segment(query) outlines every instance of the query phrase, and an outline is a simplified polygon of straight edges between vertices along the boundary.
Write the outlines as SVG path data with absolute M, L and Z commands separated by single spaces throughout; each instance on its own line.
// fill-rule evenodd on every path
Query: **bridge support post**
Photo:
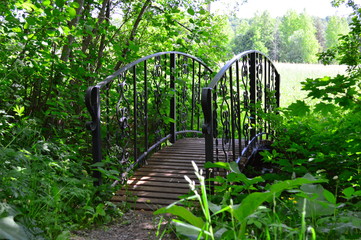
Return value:
M 203 88 L 202 93 L 202 107 L 204 115 L 204 124 L 202 129 L 205 139 L 205 146 L 206 162 L 209 162 L 213 163 L 214 161 L 214 157 L 213 134 L 213 105 L 212 92 L 212 88 Z M 214 171 L 211 170 L 213 169 L 206 168 L 206 179 L 213 178 L 214 178 Z M 214 192 L 214 182 L 209 180 L 209 184 L 208 188 L 211 194 L 215 193 Z
M 171 133 L 170 142 L 175 144 L 176 140 L 176 103 L 177 105 L 176 100 L 177 97 L 175 80 L 176 76 L 176 57 L 174 53 L 170 54 L 170 88 L 173 92 L 173 96 L 171 97 L 170 104 L 170 118 L 174 120 L 170 124 L 170 135 Z
M 256 134 L 256 87 L 256 70 L 257 72 L 256 65 L 256 54 L 258 54 L 254 52 L 250 54 L 250 115 L 251 119 L 250 120 L 251 124 L 250 137 L 251 140 Z
M 100 120 L 100 91 L 98 87 L 88 87 L 86 94 L 86 104 L 87 108 L 90 113 L 92 118 L 92 122 L 87 122 L 86 126 L 88 130 L 91 130 L 92 134 L 92 146 L 93 164 L 101 162 L 102 158 L 101 147 L 101 143 Z M 94 185 L 98 186 L 102 184 L 101 173 L 98 171 L 93 171 L 93 177 L 98 180 L 94 182 Z

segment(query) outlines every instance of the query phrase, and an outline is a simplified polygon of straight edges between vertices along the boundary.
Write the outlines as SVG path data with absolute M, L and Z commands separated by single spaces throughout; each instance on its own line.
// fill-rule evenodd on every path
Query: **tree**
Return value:
M 321 100 L 323 105 L 336 104 L 343 108 L 353 110 L 356 112 L 360 112 L 361 92 L 361 59 L 360 54 L 361 44 L 360 40 L 361 34 L 361 25 L 360 21 L 361 17 L 360 7 L 350 0 L 346 4 L 353 9 L 352 20 L 350 24 L 350 32 L 344 35 L 340 36 L 336 46 L 330 48 L 320 54 L 320 60 L 325 64 L 329 64 L 337 60 L 339 64 L 344 64 L 348 66 L 346 74 L 342 75 L 338 75 L 335 77 L 327 77 L 316 79 L 307 79 L 307 81 L 303 83 L 303 89 L 309 91 L 309 97 L 315 98 Z
M 270 13 L 266 11 L 261 14 L 256 14 L 254 18 L 252 18 L 250 22 L 250 26 L 247 32 L 239 34 L 234 40 L 234 44 L 233 51 L 236 53 L 251 49 L 258 50 L 266 54 L 267 54 L 271 48 L 274 37 L 275 25 L 275 20 L 271 18 Z
M 327 23 L 325 19 L 319 17 L 315 17 L 313 18 L 315 29 L 316 27 L 316 38 L 319 43 L 322 50 L 325 50 L 326 48 L 325 30 L 326 28 Z
M 316 30 L 312 18 L 305 13 L 299 14 L 294 11 L 289 11 L 282 19 L 279 27 L 280 31 L 281 45 L 280 60 L 288 62 L 306 62 L 310 63 L 317 62 L 317 59 L 315 55 L 319 52 L 320 46 L 317 40 L 316 35 Z
M 221 17 L 214 16 L 204 9 L 206 1 L 192 1 L 138 0 L 134 1 L 90 0 L 74 0 L 70 1 L 60 0 L 53 1 L 47 0 L 20 0 L 18 1 L 8 1 L 1 5 L 0 10 L 3 16 L 0 22 L 0 59 L 1 65 L 0 70 L 1 76 L 7 76 L 1 80 L 1 97 L 4 101 L 0 102 L 0 109 L 10 110 L 16 104 L 25 106 L 26 115 L 37 117 L 47 129 L 62 128 L 74 121 L 82 120 L 78 117 L 84 112 L 83 97 L 86 87 L 91 85 L 125 64 L 143 56 L 160 51 L 173 50 L 183 51 L 199 56 L 216 64 L 226 55 L 225 47 L 227 43 L 221 30 L 226 23 Z M 80 121 L 76 124 L 82 126 L 84 122 Z
M 327 26 L 325 31 L 326 43 L 326 47 L 329 48 L 336 46 L 338 42 L 338 37 L 339 39 L 340 35 L 344 35 L 348 33 L 349 31 L 349 27 L 346 19 L 336 16 L 331 16 L 328 20 Z

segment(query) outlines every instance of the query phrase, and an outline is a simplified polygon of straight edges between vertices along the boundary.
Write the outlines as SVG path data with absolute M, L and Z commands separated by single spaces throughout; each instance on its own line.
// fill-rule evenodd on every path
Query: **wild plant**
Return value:
M 283 207 L 277 207 L 277 199 L 279 199 L 282 193 L 289 196 L 288 192 L 297 189 L 301 186 L 308 184 L 320 183 L 325 181 L 307 176 L 290 180 L 281 181 L 266 185 L 263 190 L 243 193 L 243 198 L 236 202 L 230 193 L 235 188 L 238 192 L 237 185 L 242 184 L 248 185 L 245 189 L 250 188 L 250 183 L 254 180 L 246 178 L 233 163 L 217 163 L 213 166 L 223 167 L 239 176 L 235 182 L 227 183 L 228 189 L 221 188 L 221 191 L 214 193 L 224 197 L 220 202 L 211 201 L 212 197 L 207 192 L 205 180 L 201 170 L 193 163 L 196 175 L 199 181 L 200 185 L 196 186 L 195 182 L 185 176 L 194 195 L 190 196 L 172 204 L 167 207 L 157 210 L 154 214 L 170 213 L 180 218 L 172 220 L 177 232 L 181 235 L 193 239 L 248 239 L 251 237 L 258 237 L 257 234 L 268 240 L 271 236 L 282 237 L 288 237 L 288 239 L 308 239 L 308 230 L 312 233 L 312 229 L 306 221 L 306 199 L 304 203 L 301 214 L 302 218 L 297 220 L 295 226 L 290 227 L 282 223 L 283 217 L 277 211 Z M 194 215 L 192 211 L 181 205 L 186 201 L 196 201 L 201 211 L 201 216 Z M 293 214 L 297 212 L 295 206 L 287 209 Z M 255 183 L 261 179 L 256 179 Z M 261 229 L 266 232 L 260 232 Z

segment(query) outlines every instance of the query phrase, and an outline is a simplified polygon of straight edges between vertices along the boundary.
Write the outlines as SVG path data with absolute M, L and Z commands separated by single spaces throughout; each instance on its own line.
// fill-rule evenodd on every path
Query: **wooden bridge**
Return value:
M 86 104 L 93 120 L 87 123 L 88 129 L 92 131 L 94 164 L 100 168 L 93 174 L 98 180 L 97 184 L 101 184 L 104 177 L 101 173 L 104 168 L 120 171 L 119 177 L 128 183 L 111 199 L 116 202 L 127 202 L 137 209 L 154 210 L 179 200 L 180 196 L 188 193 L 190 187 L 184 178 L 184 174 L 197 181 L 191 162 L 194 161 L 201 169 L 206 161 L 211 162 L 223 161 L 228 162 L 234 161 L 245 166 L 253 147 L 268 136 L 262 133 L 272 133 L 272 125 L 264 119 L 265 114 L 272 112 L 279 106 L 279 92 L 280 76 L 271 61 L 259 51 L 248 51 L 235 56 L 216 74 L 199 59 L 187 54 L 178 52 L 163 52 L 144 57 L 120 69 L 96 85 L 88 88 L 86 95 Z M 210 178 L 216 174 L 226 174 L 216 169 L 205 169 L 205 175 Z M 245 147 L 251 151 L 244 151 Z

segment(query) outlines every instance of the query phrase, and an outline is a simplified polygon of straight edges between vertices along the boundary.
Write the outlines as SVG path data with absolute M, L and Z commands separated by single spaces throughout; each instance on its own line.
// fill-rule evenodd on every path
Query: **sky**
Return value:
M 335 15 L 342 16 L 348 16 L 351 11 L 350 9 L 344 6 L 337 8 L 332 7 L 331 0 L 248 0 L 248 2 L 237 6 L 237 0 L 220 0 L 211 4 L 211 11 L 220 11 L 224 13 L 232 9 L 239 8 L 236 15 L 241 18 L 249 18 L 253 17 L 256 12 L 262 12 L 268 10 L 272 17 L 282 16 L 289 10 L 296 10 L 297 12 L 301 12 L 306 11 L 309 15 L 314 16 L 323 17 Z M 356 0 L 355 3 L 361 4 L 361 0 Z

